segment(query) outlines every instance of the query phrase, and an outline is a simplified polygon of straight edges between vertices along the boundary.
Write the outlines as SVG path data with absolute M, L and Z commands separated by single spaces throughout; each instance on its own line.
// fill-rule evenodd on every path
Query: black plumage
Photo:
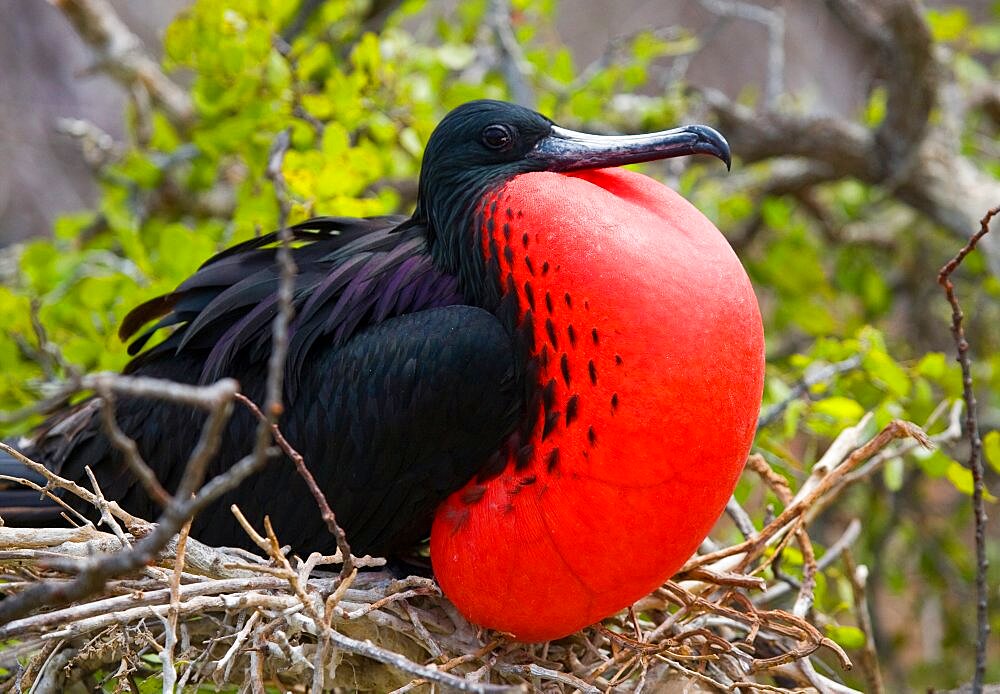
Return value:
M 395 554 L 426 538 L 436 506 L 472 478 L 483 480 L 500 473 L 509 458 L 523 465 L 533 452 L 528 437 L 546 400 L 545 434 L 562 415 L 549 407 L 552 395 L 537 384 L 534 320 L 501 284 L 496 251 L 482 253 L 483 201 L 513 176 L 530 171 L 562 171 L 665 157 L 630 139 L 598 145 L 593 138 L 558 129 L 540 114 L 503 102 L 479 101 L 452 110 L 430 137 L 422 165 L 417 206 L 411 217 L 319 218 L 294 226 L 294 317 L 290 330 L 281 431 L 307 462 L 357 553 Z M 277 233 L 237 245 L 213 257 L 174 291 L 140 305 L 127 316 L 119 331 L 133 357 L 125 372 L 191 383 L 208 383 L 225 376 L 237 379 L 248 398 L 263 401 L 272 322 L 278 307 Z M 196 517 L 191 534 L 216 544 L 248 544 L 228 508 L 235 502 L 256 525 L 269 514 L 280 537 L 300 550 L 331 551 L 335 546 L 310 496 L 288 460 L 275 461 Z M 96 398 L 54 416 L 19 448 L 63 476 L 83 482 L 87 465 L 92 468 L 105 495 L 136 515 L 154 519 L 159 512 L 102 431 Z M 122 396 L 117 403 L 117 419 L 169 492 L 177 488 L 206 414 L 182 405 Z M 220 452 L 207 473 L 219 474 L 250 451 L 256 421 L 239 407 L 226 428 Z M 57 516 L 34 492 L 0 487 L 0 513 L 8 523 L 37 523 Z M 673 148 L 717 153 L 722 138 L 705 140 L 701 131 L 683 132 Z M 17 462 L 0 456 L 0 474 L 24 475 Z M 555 347 L 555 326 L 547 319 L 544 327 Z M 576 415 L 575 401 L 566 410 L 567 422 Z M 161 330 L 167 337 L 151 344 Z
M 306 460 L 357 551 L 389 555 L 424 538 L 435 506 L 474 475 L 519 421 L 521 393 L 510 334 L 493 314 L 464 303 L 454 277 L 434 270 L 421 227 L 402 218 L 351 220 L 323 218 L 296 227 L 296 315 L 290 334 L 283 433 Z M 273 235 L 245 243 L 213 258 L 171 294 L 140 305 L 124 321 L 121 332 L 124 339 L 155 318 L 161 319 L 129 346 L 136 353 L 160 327 L 179 325 L 167 339 L 139 354 L 125 371 L 186 382 L 210 382 L 225 375 L 238 379 L 247 397 L 262 402 L 278 278 Z M 254 523 L 269 513 L 280 536 L 311 550 L 333 550 L 333 543 L 305 487 L 287 460 L 274 463 L 195 519 L 192 534 L 208 542 L 245 544 L 228 506 L 236 502 Z M 67 478 L 84 479 L 84 465 L 92 466 L 105 493 L 139 516 L 156 517 L 157 509 L 104 437 L 93 400 L 52 422 L 27 451 Z M 134 439 L 168 491 L 176 488 L 205 414 L 179 405 L 123 396 L 116 407 L 121 428 Z M 209 474 L 217 474 L 251 451 L 255 422 L 246 411 L 236 411 Z

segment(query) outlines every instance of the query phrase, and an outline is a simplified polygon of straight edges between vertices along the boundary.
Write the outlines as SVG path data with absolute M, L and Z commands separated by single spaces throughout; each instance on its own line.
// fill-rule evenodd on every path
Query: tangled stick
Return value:
M 865 421 L 840 434 L 796 496 L 762 458 L 751 458 L 747 470 L 760 476 L 786 506 L 778 518 L 735 545 L 693 558 L 679 575 L 626 612 L 565 639 L 540 646 L 511 643 L 504 636 L 476 630 L 459 615 L 428 578 L 398 579 L 378 569 L 381 560 L 356 557 L 350 574 L 323 572 L 330 563 L 342 565 L 343 555 L 289 557 L 267 521 L 262 531 L 244 524 L 262 554 L 205 546 L 191 538 L 168 545 L 143 569 L 109 579 L 98 594 L 57 610 L 42 606 L 0 628 L 0 639 L 17 639 L 18 646 L 0 652 L 0 666 L 13 664 L 13 658 L 28 658 L 28 666 L 19 674 L 22 689 L 40 678 L 63 685 L 89 671 L 117 668 L 122 677 L 153 675 L 143 654 L 159 652 L 158 674 L 178 686 L 236 683 L 261 692 L 267 682 L 318 689 L 340 686 L 404 692 L 431 682 L 473 692 L 496 692 L 541 685 L 566 691 L 655 690 L 677 676 L 723 690 L 783 691 L 765 680 L 775 673 L 802 686 L 852 691 L 815 671 L 809 661 L 822 648 L 834 653 L 844 668 L 851 666 L 846 654 L 806 619 L 813 584 L 803 579 L 792 611 L 761 608 L 749 595 L 787 585 L 761 575 L 790 540 L 803 547 L 804 579 L 826 566 L 809 551 L 808 521 L 845 489 L 865 462 L 889 453 L 888 444 L 904 436 L 926 445 L 928 439 L 914 425 L 896 421 L 865 442 Z M 110 558 L 124 552 L 122 539 L 89 525 L 32 532 L 0 527 L 0 564 L 6 593 L 21 593 L 37 585 L 73 582 L 70 564 L 97 551 Z M 27 461 L 48 483 L 106 510 L 128 530 L 127 542 L 156 531 L 152 524 L 133 517 L 98 495 Z M 56 658 L 69 666 L 55 672 L 46 664 Z M 4 685 L 15 688 L 13 676 Z

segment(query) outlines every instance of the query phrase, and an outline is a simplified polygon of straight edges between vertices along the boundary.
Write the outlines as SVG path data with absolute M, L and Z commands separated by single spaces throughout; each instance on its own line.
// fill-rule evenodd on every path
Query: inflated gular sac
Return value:
M 530 310 L 541 397 L 530 461 L 520 467 L 511 459 L 503 475 L 472 483 L 449 498 L 438 511 L 431 535 L 434 570 L 447 596 L 473 621 L 533 642 L 565 635 L 629 605 L 664 582 L 690 557 L 720 515 L 737 482 L 752 440 L 763 386 L 764 346 L 759 308 L 746 273 L 721 233 L 693 206 L 663 184 L 621 168 L 565 174 L 542 172 L 516 176 L 496 195 L 495 221 L 483 228 L 483 253 L 500 250 L 501 285 L 518 293 L 522 319 Z

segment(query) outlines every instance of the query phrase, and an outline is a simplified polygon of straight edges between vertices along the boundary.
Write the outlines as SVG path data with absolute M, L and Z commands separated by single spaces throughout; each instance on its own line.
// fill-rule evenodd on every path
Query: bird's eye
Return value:
M 508 149 L 511 147 L 514 138 L 512 130 L 509 126 L 497 124 L 486 126 L 482 133 L 482 141 L 488 148 L 500 151 Z

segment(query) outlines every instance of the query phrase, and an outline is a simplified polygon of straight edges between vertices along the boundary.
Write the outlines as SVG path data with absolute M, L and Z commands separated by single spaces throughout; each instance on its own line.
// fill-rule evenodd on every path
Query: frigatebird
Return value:
M 426 145 L 414 214 L 360 219 L 321 216 L 294 226 L 295 288 L 281 430 L 310 466 L 356 553 L 397 556 L 430 537 L 432 565 L 444 591 L 473 622 L 534 641 L 563 636 L 624 607 L 665 581 L 704 539 L 732 491 L 753 437 L 763 382 L 763 336 L 758 304 L 743 268 L 719 231 L 688 202 L 655 180 L 616 166 L 702 153 L 730 162 L 729 146 L 717 131 L 697 124 L 644 135 L 598 136 L 566 130 L 533 110 L 485 99 L 460 106 L 443 118 Z M 214 256 L 172 292 L 135 307 L 120 327 L 133 358 L 125 372 L 198 384 L 234 376 L 250 399 L 262 401 L 279 283 L 276 233 L 242 243 Z M 275 462 L 193 520 L 192 535 L 215 545 L 246 545 L 247 539 L 228 509 L 235 502 L 255 524 L 268 514 L 279 536 L 300 551 L 332 551 L 335 543 L 292 465 Z M 138 516 L 155 517 L 158 510 L 103 432 L 96 400 L 51 418 L 22 448 L 61 475 L 84 482 L 84 466 L 92 467 L 104 494 Z M 205 415 L 179 405 L 122 396 L 117 419 L 168 490 L 175 490 Z M 255 420 L 242 410 L 234 415 L 210 474 L 220 473 L 251 450 Z M 0 506 L 25 508 L 24 498 L 5 491 Z M 161 330 L 168 336 L 154 345 L 149 339 Z

